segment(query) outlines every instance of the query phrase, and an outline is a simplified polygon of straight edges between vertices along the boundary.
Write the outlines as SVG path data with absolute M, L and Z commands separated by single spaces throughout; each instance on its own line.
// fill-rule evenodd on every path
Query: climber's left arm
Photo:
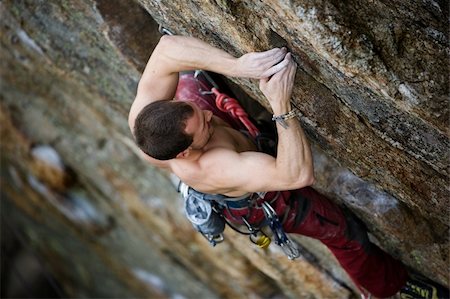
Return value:
M 271 50 L 263 52 L 254 52 L 245 54 L 237 58 L 220 49 L 214 47 L 196 38 L 180 36 L 163 36 L 152 54 L 148 62 L 138 86 L 137 95 L 130 110 L 129 119 L 130 128 L 133 128 L 135 119 L 141 110 L 150 103 L 158 100 L 171 99 L 174 97 L 178 81 L 178 72 L 183 71 L 201 69 L 229 76 L 253 78 L 257 79 L 269 77 L 288 65 L 283 60 L 286 53 L 286 49 L 275 48 Z

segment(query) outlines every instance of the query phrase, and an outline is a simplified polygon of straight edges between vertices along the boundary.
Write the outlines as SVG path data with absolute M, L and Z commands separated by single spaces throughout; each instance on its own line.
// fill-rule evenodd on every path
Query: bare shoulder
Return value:
M 199 160 L 199 165 L 203 170 L 203 168 L 208 169 L 222 166 L 223 167 L 235 163 L 237 163 L 239 159 L 239 155 L 236 150 L 232 148 L 222 147 L 217 147 L 209 150 L 203 154 Z
M 195 175 L 198 179 L 201 186 L 200 190 L 211 193 L 217 193 L 224 194 L 235 191 L 239 189 L 233 182 L 228 179 L 230 172 L 227 168 L 232 168 L 239 163 L 239 155 L 234 149 L 219 147 L 210 150 L 203 154 L 198 163 L 197 173 Z
M 199 169 L 203 176 L 202 180 L 215 188 L 216 193 L 221 193 L 223 194 L 252 192 L 259 189 L 255 186 L 260 179 L 261 174 L 265 174 L 270 176 L 270 172 L 264 171 L 265 166 L 269 165 L 274 161 L 271 156 L 261 153 L 252 151 L 238 152 L 232 149 L 226 148 L 216 148 L 209 151 L 202 156 L 199 162 Z

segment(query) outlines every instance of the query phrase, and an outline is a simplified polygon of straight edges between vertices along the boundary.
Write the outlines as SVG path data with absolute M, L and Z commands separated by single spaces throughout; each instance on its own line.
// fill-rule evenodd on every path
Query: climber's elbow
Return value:
M 315 177 L 313 173 L 311 173 L 305 180 L 304 184 L 306 185 L 304 186 L 310 186 L 314 184 L 315 182 Z
M 312 156 L 307 160 L 308 162 L 309 163 L 305 163 L 305 167 L 303 169 L 304 181 L 304 185 L 306 186 L 310 186 L 314 184 L 315 183 L 314 166 Z
M 177 38 L 174 36 L 166 35 L 162 35 L 160 39 L 157 46 L 159 47 L 157 48 L 169 49 L 174 46 L 175 46 L 176 40 Z
M 303 169 L 302 173 L 300 174 L 296 183 L 296 188 L 301 188 L 313 185 L 315 182 L 315 178 L 313 169 Z

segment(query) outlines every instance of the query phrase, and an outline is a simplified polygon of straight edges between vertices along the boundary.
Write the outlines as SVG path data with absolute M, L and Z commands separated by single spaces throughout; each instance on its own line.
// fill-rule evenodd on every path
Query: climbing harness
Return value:
M 284 231 L 281 221 L 269 202 L 265 201 L 258 208 L 262 208 L 265 219 L 260 225 L 256 226 L 250 224 L 246 217 L 240 217 L 248 232 L 243 231 L 237 228 L 227 220 L 222 211 L 228 208 L 228 204 L 236 204 L 236 201 L 225 200 L 228 197 L 218 194 L 207 194 L 197 191 L 180 181 L 178 185 L 178 191 L 184 196 L 184 209 L 187 217 L 193 225 L 208 241 L 213 247 L 224 240 L 223 232 L 226 224 L 231 228 L 239 233 L 249 236 L 250 241 L 260 248 L 265 249 L 270 245 L 271 239 L 267 234 L 262 231 L 261 227 L 267 224 L 271 230 L 275 243 L 280 247 L 290 260 L 300 257 L 300 252 L 295 242 L 291 241 Z M 249 199 L 240 199 L 241 202 Z

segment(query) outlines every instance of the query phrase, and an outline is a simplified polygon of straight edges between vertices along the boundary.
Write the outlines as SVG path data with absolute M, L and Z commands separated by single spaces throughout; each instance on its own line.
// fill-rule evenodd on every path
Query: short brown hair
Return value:
M 134 131 L 136 142 L 139 147 L 143 152 L 152 157 L 159 160 L 167 160 L 175 158 L 176 156 L 191 145 L 193 141 L 193 137 L 185 133 L 186 124 L 186 120 L 194 114 L 194 110 L 188 103 L 171 100 L 162 100 L 151 103 L 144 107 L 138 115 L 135 122 Z

